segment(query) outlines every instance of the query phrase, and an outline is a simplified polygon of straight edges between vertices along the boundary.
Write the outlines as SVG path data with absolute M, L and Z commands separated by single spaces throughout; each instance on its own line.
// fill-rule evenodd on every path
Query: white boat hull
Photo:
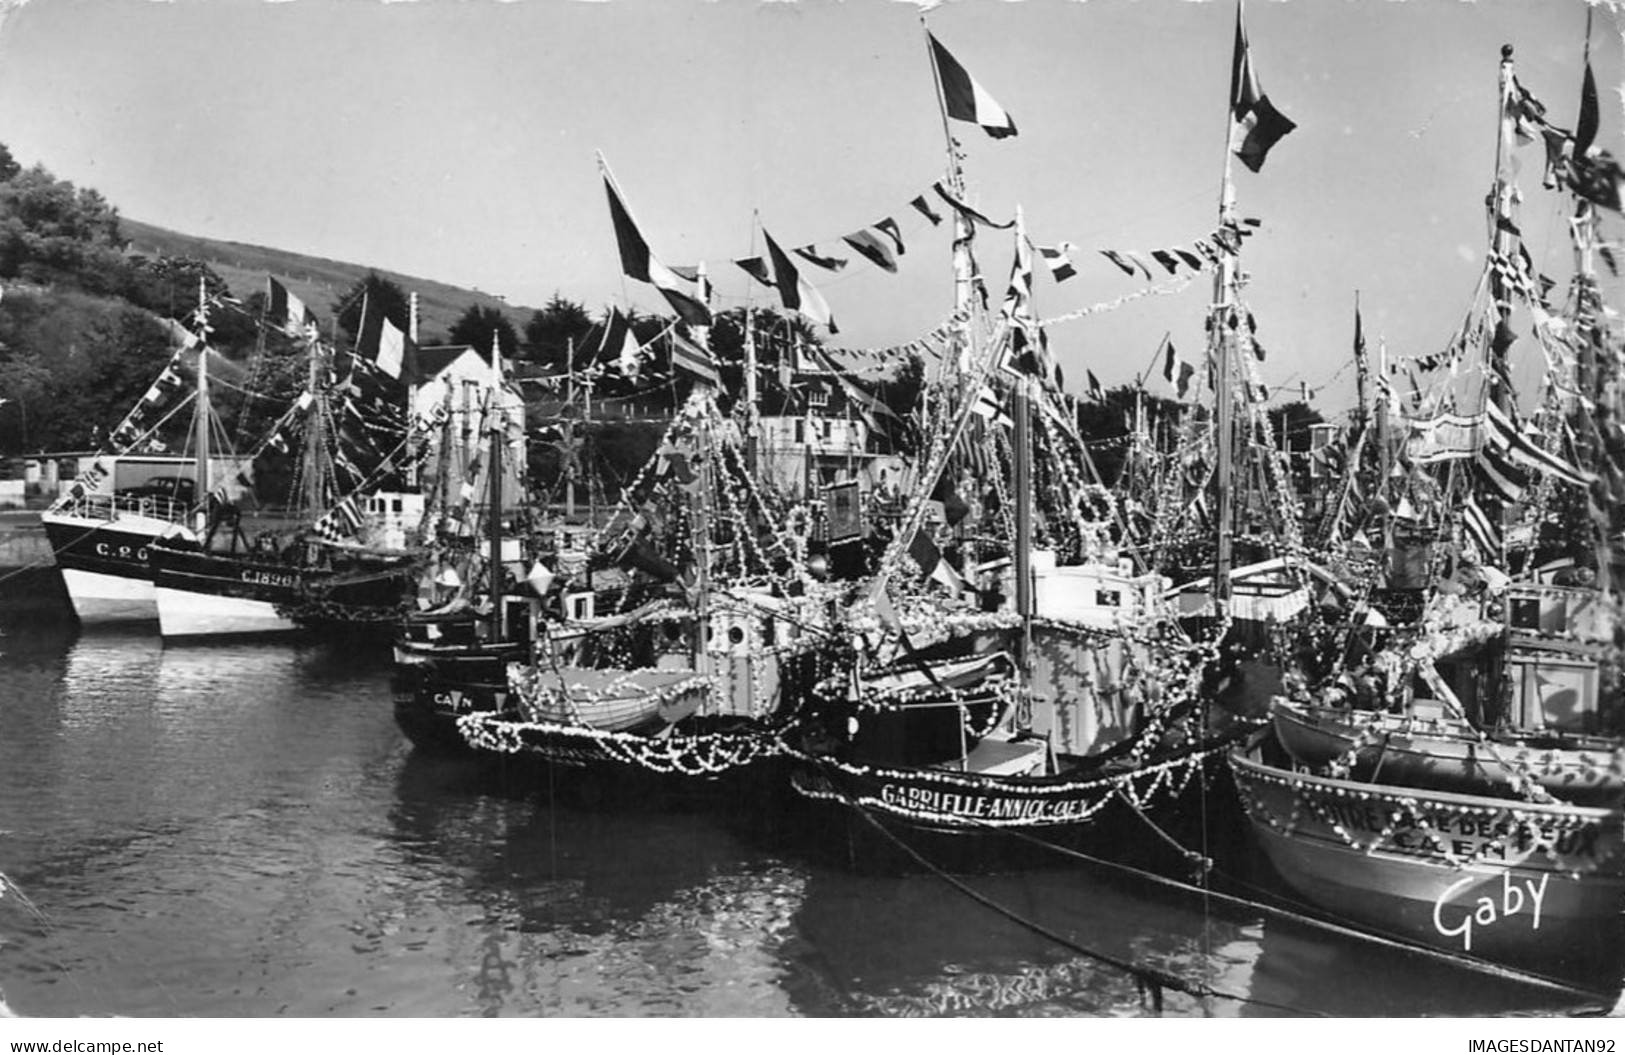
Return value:
M 88 625 L 107 623 L 156 620 L 158 616 L 155 588 L 150 578 L 140 578 L 75 569 L 63 568 L 62 573 L 65 587 L 79 622 Z
M 156 605 L 161 636 L 168 638 L 286 633 L 298 630 L 297 624 L 277 612 L 275 604 L 266 601 L 195 592 L 167 587 L 155 587 Z

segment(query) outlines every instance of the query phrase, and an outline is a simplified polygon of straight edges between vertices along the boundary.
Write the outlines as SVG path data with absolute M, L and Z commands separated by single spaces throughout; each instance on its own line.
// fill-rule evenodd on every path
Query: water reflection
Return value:
M 0 625 L 0 868 L 33 898 L 44 918 L 0 896 L 0 976 L 8 1003 L 22 1014 L 71 1015 L 1142 1015 L 1155 1009 L 1133 978 L 980 906 L 935 877 L 854 876 L 801 842 L 795 815 L 766 814 L 750 838 L 710 806 L 578 808 L 536 773 L 412 754 L 391 720 L 387 651 L 311 642 L 163 647 L 150 631 L 80 635 L 60 626 Z M 1254 1002 L 1165 994 L 1164 1014 L 1229 1016 L 1311 1011 L 1353 1016 L 1565 1011 L 1573 999 L 1353 941 L 1076 867 L 966 879 L 979 894 L 1072 943 L 1209 984 Z
M 707 812 L 589 811 L 558 803 L 533 787 L 501 783 L 476 763 L 411 756 L 402 767 L 395 818 L 400 845 L 421 862 L 429 863 L 480 907 L 479 941 L 466 950 L 477 1013 L 724 1015 L 788 1014 L 790 1003 L 779 988 L 780 955 L 803 880 L 796 868 L 744 847 Z

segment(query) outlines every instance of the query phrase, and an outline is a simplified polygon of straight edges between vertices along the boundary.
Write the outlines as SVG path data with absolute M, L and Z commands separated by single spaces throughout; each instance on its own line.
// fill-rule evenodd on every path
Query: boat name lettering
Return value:
M 297 581 L 295 575 L 252 570 L 246 570 L 241 573 L 242 581 L 253 584 L 293 588 Z
M 1462 915 L 1453 922 L 1446 922 L 1447 910 L 1457 895 L 1484 881 L 1482 876 L 1467 876 L 1446 888 L 1434 903 L 1433 924 L 1439 934 L 1446 937 L 1461 937 L 1463 952 L 1471 952 L 1474 927 L 1490 926 L 1501 920 L 1523 913 L 1527 907 L 1531 914 L 1530 930 L 1539 930 L 1542 910 L 1550 874 L 1542 874 L 1538 883 L 1528 879 L 1515 880 L 1509 871 L 1503 870 L 1501 876 L 1501 895 L 1498 902 L 1494 897 L 1479 895 L 1470 909 L 1465 906 L 1455 906 Z
M 888 784 L 881 788 L 880 801 L 895 807 L 946 817 L 995 820 L 1041 820 L 1054 821 L 1080 819 L 1088 816 L 1092 803 L 1082 800 L 1021 799 L 990 797 L 976 794 Z
M 1508 849 L 1522 854 L 1537 846 L 1550 846 L 1559 856 L 1596 858 L 1601 828 L 1595 823 L 1563 828 L 1531 822 L 1513 822 L 1506 816 L 1495 818 L 1444 811 L 1409 813 L 1395 818 L 1388 809 L 1373 804 L 1338 800 L 1321 800 L 1310 803 L 1310 811 L 1322 822 L 1337 825 L 1349 831 L 1374 834 L 1389 833 L 1388 844 L 1399 850 L 1445 855 L 1506 858 Z
M 146 562 L 148 558 L 148 549 L 144 546 L 139 547 L 128 545 L 120 545 L 116 546 L 104 542 L 96 543 L 94 548 L 97 555 L 105 558 Z

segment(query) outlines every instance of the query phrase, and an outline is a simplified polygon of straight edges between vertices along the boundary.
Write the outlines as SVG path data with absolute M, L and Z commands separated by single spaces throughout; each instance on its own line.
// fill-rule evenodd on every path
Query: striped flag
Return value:
M 1295 128 L 1295 123 L 1276 110 L 1263 91 L 1251 64 L 1249 47 L 1243 23 L 1241 8 L 1238 4 L 1230 99 L 1233 122 L 1231 132 L 1231 150 L 1253 172 L 1260 171 L 1269 150 L 1275 143 Z
M 832 313 L 818 290 L 800 276 L 799 271 L 791 260 L 764 229 L 763 233 L 782 305 L 787 309 L 798 312 L 812 321 L 825 326 L 833 333 L 838 332 Z
M 1037 247 L 1038 252 L 1051 273 L 1053 279 L 1058 283 L 1074 276 L 1076 272 L 1069 255 L 1078 248 L 1067 241 L 1053 247 Z
M 854 250 L 879 267 L 889 272 L 896 273 L 898 269 L 893 250 L 872 233 L 870 229 L 866 228 L 857 232 L 843 237 L 843 241 Z M 758 277 L 756 271 L 746 267 L 754 277 Z M 770 279 L 763 279 L 764 284 L 773 285 Z M 745 267 L 746 262 L 738 261 L 741 267 Z
M 269 287 L 267 312 L 273 324 L 290 336 L 304 336 L 317 325 L 315 317 L 301 300 L 273 277 L 267 276 Z
M 600 158 L 600 166 L 624 272 L 628 277 L 654 285 L 684 322 L 690 325 L 711 325 L 711 314 L 704 302 L 689 289 L 681 276 L 655 258 L 620 195 L 606 163 Z
M 848 262 L 846 259 L 827 256 L 819 254 L 815 245 L 809 245 L 792 249 L 796 255 L 823 269 L 831 271 L 838 271 L 844 268 Z
M 1505 412 L 1492 402 L 1486 405 L 1486 420 L 1485 443 L 1501 459 L 1533 472 L 1553 477 L 1576 486 L 1586 486 L 1595 479 L 1595 475 L 1581 470 L 1555 455 L 1540 449 L 1519 432 Z
M 1462 523 L 1467 534 L 1479 551 L 1481 557 L 1485 559 L 1498 560 L 1502 554 L 1501 536 L 1497 522 L 1488 515 L 1470 493 L 1462 511 Z
M 950 118 L 980 125 L 989 136 L 998 139 L 1017 135 L 1017 128 L 1011 117 L 940 43 L 928 32 L 945 110 Z
M 681 370 L 713 386 L 720 386 L 720 378 L 716 363 L 709 351 L 674 328 L 669 334 L 669 342 L 672 366 L 676 370 Z

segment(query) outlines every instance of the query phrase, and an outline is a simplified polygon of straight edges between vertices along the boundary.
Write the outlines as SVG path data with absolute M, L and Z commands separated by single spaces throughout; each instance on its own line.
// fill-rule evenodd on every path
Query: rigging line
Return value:
M 1479 959 L 1372 933 L 1349 925 L 1281 906 L 1270 901 L 1255 901 L 1208 888 L 1202 888 L 1149 871 L 1091 855 L 1052 843 L 1021 831 L 989 828 L 1053 851 L 1061 856 L 1188 893 L 1198 893 L 1218 903 L 1275 918 L 1294 924 L 1375 945 L 1393 948 L 1442 961 L 1461 968 L 1533 986 L 1612 1001 L 1614 995 L 1586 989 L 1538 973 L 1511 968 Z M 1257 892 L 1277 901 L 1304 908 L 1311 906 L 1244 880 L 1216 867 L 1212 872 L 1239 888 Z
M 1147 967 L 1090 949 L 999 904 L 955 876 L 940 869 L 890 831 L 863 806 L 838 790 L 842 801 L 884 837 L 918 864 L 968 897 L 1013 923 L 1080 955 L 1119 969 L 1151 987 L 1155 1005 L 1160 1011 L 1162 987 L 1199 997 L 1212 996 L 1313 1017 L 1324 1017 L 1320 1013 L 1217 989 L 1205 981 L 1193 984 L 1170 972 L 1154 967 Z

